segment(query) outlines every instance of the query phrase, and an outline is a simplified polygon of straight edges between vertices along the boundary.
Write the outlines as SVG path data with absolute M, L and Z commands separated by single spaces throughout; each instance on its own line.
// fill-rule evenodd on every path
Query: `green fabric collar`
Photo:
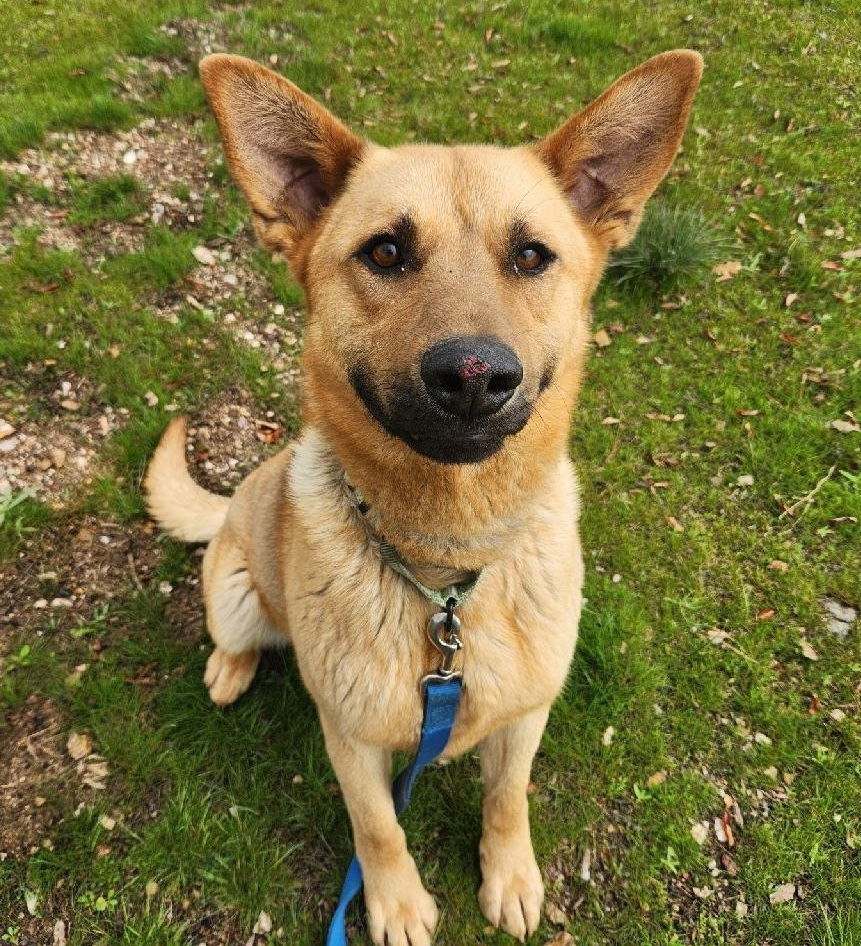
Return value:
M 432 589 L 422 583 L 409 569 L 395 548 L 379 535 L 380 551 L 383 562 L 398 574 L 410 582 L 425 598 L 444 610 L 450 600 L 454 598 L 454 607 L 462 606 L 470 596 L 481 578 L 483 568 L 475 573 L 473 578 L 463 582 L 453 584 L 443 589 Z M 364 519 L 370 507 L 359 491 L 347 481 L 347 486 L 353 497 L 355 507 Z

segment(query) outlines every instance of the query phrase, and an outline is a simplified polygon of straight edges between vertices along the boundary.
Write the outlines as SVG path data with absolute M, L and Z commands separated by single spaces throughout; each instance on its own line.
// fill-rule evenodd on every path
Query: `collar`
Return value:
M 362 495 L 345 477 L 345 484 L 352 498 L 354 506 L 363 519 L 368 530 L 378 539 L 382 561 L 399 575 L 408 581 L 428 600 L 440 608 L 446 609 L 453 600 L 452 608 L 463 605 L 470 596 L 481 578 L 484 569 L 471 573 L 472 577 L 463 582 L 455 583 L 443 589 L 433 589 L 423 584 L 409 568 L 393 545 L 377 534 L 366 519 L 370 506 Z

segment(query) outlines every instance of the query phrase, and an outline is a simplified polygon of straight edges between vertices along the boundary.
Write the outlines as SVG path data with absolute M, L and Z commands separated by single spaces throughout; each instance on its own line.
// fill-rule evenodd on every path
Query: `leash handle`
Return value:
M 444 681 L 428 680 L 425 689 L 424 714 L 419 745 L 415 756 L 410 763 L 395 779 L 392 788 L 395 811 L 398 817 L 408 805 L 414 784 L 423 768 L 439 756 L 447 745 L 454 723 L 462 692 L 462 682 L 458 676 Z M 361 867 L 355 855 L 347 871 L 340 897 L 328 931 L 326 946 L 347 946 L 346 916 L 349 905 L 362 889 L 363 881 Z

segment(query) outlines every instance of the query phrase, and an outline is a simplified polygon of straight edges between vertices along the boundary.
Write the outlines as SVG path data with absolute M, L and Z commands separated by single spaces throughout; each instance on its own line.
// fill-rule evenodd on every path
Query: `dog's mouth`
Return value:
M 360 366 L 349 373 L 350 382 L 357 395 L 374 419 L 391 435 L 398 438 L 418 453 L 439 463 L 450 464 L 478 463 L 492 456 L 501 449 L 506 439 L 524 428 L 532 414 L 533 402 L 520 388 L 502 409 L 487 417 L 465 420 L 443 409 L 416 383 L 401 381 L 383 386 L 374 383 L 368 369 Z M 383 400 L 381 389 L 389 395 Z

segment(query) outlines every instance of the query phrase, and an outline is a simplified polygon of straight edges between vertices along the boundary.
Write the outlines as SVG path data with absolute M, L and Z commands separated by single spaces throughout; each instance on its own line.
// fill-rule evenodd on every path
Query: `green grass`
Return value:
M 205 112 L 194 73 L 154 80 L 143 102 L 124 96 L 110 74 L 124 75 L 126 55 L 193 59 L 182 38 L 159 27 L 182 17 L 204 21 L 225 49 L 268 60 L 366 134 L 384 144 L 406 139 L 519 142 L 547 131 L 625 70 L 662 49 L 693 45 L 708 64 L 684 148 L 632 247 L 599 290 L 594 317 L 612 343 L 595 352 L 571 436 L 581 472 L 588 599 L 576 661 L 535 763 L 534 839 L 549 891 L 578 945 L 861 945 L 861 751 L 859 627 L 843 642 L 828 632 L 821 604 L 826 596 L 861 606 L 859 436 L 828 426 L 859 408 L 861 343 L 857 314 L 861 261 L 839 256 L 861 245 L 857 157 L 860 14 L 851 0 L 830 4 L 720 0 L 707 8 L 666 0 L 641 9 L 610 0 L 567 12 L 546 0 L 528 5 L 475 2 L 427 8 L 408 3 L 212 6 L 200 0 L 151 0 L 139 5 L 61 0 L 49 5 L 11 5 L 0 44 L 0 155 L 11 158 L 55 128 L 119 129 L 148 116 L 196 120 Z M 70 921 L 69 944 L 187 944 L 206 940 L 208 923 L 231 942 L 246 942 L 260 909 L 268 911 L 288 944 L 318 944 L 350 853 L 348 825 L 311 705 L 288 653 L 268 656 L 253 691 L 226 713 L 210 707 L 200 681 L 207 650 L 201 623 L 179 618 L 157 586 L 196 580 L 200 562 L 190 550 L 162 540 L 155 573 L 140 587 L 124 575 L 106 612 L 92 608 L 83 625 L 50 614 L 3 641 L 0 718 L 9 720 L 34 692 L 57 702 L 64 731 L 89 732 L 111 770 L 105 791 L 86 794 L 74 783 L 38 787 L 62 817 L 48 832 L 54 846 L 0 861 L 0 932 L 23 943 L 46 941 L 57 917 Z M 260 355 L 242 346 L 207 312 L 185 304 L 195 245 L 233 242 L 247 218 L 222 162 L 215 162 L 216 196 L 187 231 L 146 225 L 143 247 L 94 267 L 75 252 L 47 250 L 32 232 L 0 260 L 0 410 L 37 420 L 54 411 L 48 393 L 72 373 L 91 380 L 91 403 L 129 411 L 124 426 L 101 446 L 102 471 L 66 511 L 18 494 L 0 500 L 0 570 L 24 557 L 37 572 L 50 570 L 39 548 L 75 534 L 87 515 L 134 533 L 143 523 L 139 479 L 173 402 L 191 410 L 231 384 L 244 384 L 261 411 L 274 405 L 295 425 L 292 395 L 275 386 Z M 440 943 L 500 943 L 476 909 L 480 789 L 474 757 L 426 775 L 404 824 L 423 876 L 444 907 Z M 136 218 L 148 207 L 146 190 L 126 176 L 70 182 L 69 221 L 82 229 Z M 737 799 L 745 818 L 731 851 L 711 837 L 701 848 L 690 827 L 724 813 L 723 791 Z M 301 298 L 284 269 L 258 252 L 246 260 L 287 307 Z M 0 177 L 0 212 L 10 213 L 19 190 L 53 205 L 51 196 L 12 172 Z M 791 881 L 802 896 L 772 906 L 768 894 Z M 178 323 L 158 318 L 161 303 L 180 299 Z M 584 849 L 592 851 L 592 883 L 579 879 Z M 714 263 L 739 263 L 730 279 L 717 281 Z M 547 921 L 533 943 L 550 941 L 555 928 Z M 816 662 L 801 654 L 802 637 L 816 649 Z M 716 628 L 731 635 L 722 646 L 708 637 Z M 189 187 L 178 181 L 172 193 L 188 201 Z M 155 681 L 130 684 L 144 667 Z M 724 895 L 695 895 L 715 882 Z

